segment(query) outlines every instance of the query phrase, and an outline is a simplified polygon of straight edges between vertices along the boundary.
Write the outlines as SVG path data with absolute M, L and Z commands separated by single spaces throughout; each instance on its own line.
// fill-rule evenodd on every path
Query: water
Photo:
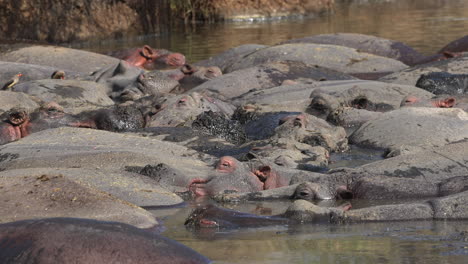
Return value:
M 193 62 L 204 59 L 236 46 L 249 43 L 272 45 L 289 39 L 321 34 L 341 32 L 349 32 L 373 35 L 403 42 L 411 46 L 420 52 L 428 55 L 434 53 L 448 43 L 467 34 L 468 22 L 468 1 L 464 0 L 387 0 L 373 1 L 353 0 L 354 4 L 342 3 L 337 6 L 334 15 L 309 18 L 285 20 L 277 20 L 268 22 L 204 24 L 192 26 L 173 28 L 168 35 L 129 36 L 125 39 L 73 44 L 69 46 L 105 53 L 109 51 L 133 47 L 140 47 L 145 44 L 155 47 L 164 48 L 185 54 L 189 61 Z
M 189 246 L 219 263 L 416 263 L 468 263 L 468 243 L 458 236 L 460 232 L 468 230 L 468 221 L 436 221 L 373 223 L 342 225 L 325 225 L 282 226 L 244 229 L 228 231 L 209 230 L 202 232 L 193 232 L 184 228 L 183 223 L 192 209 L 190 205 L 186 208 L 152 211 L 162 219 L 166 228 L 164 235 Z M 320 34 L 340 32 L 350 32 L 374 35 L 403 42 L 428 55 L 434 53 L 448 43 L 467 34 L 468 22 L 468 0 L 384 0 L 378 1 L 355 0 L 345 1 L 337 7 L 334 15 L 302 19 L 282 20 L 254 23 L 238 23 L 204 24 L 186 27 L 174 28 L 169 35 L 154 35 L 135 37 L 129 36 L 125 39 L 72 44 L 71 46 L 104 53 L 108 51 L 141 46 L 145 44 L 184 53 L 191 62 L 204 59 L 236 46 L 249 43 L 271 45 L 285 40 Z M 273 214 L 282 213 L 291 202 L 279 201 L 230 205 L 225 206 L 247 212 L 269 211 Z M 332 157 L 332 166 L 356 166 L 358 161 L 364 163 L 369 159 L 380 159 L 362 150 L 356 150 L 350 154 L 344 155 L 339 154 Z M 352 201 L 354 207 L 378 205 L 380 201 Z M 395 201 L 383 201 L 383 203 L 395 203 Z

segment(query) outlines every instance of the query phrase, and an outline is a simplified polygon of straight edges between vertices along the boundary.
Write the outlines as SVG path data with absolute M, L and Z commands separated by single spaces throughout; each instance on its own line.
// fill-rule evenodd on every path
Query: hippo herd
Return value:
M 271 46 L 248 44 L 233 48 L 206 60 L 188 64 L 183 54 L 147 47 L 112 52 L 106 55 L 56 46 L 11 45 L 0 54 L 0 77 L 4 82 L 0 91 L 0 263 L 66 263 L 210 263 L 209 259 L 187 247 L 158 234 L 161 224 L 145 207 L 182 206 L 192 199 L 209 198 L 210 203 L 200 203 L 185 221 L 186 228 L 241 228 L 254 226 L 317 223 L 337 224 L 369 221 L 452 220 L 468 219 L 468 52 L 468 36 L 452 42 L 432 56 L 425 56 L 403 43 L 367 35 L 339 33 L 313 36 L 284 42 Z M 291 204 L 283 214 L 265 216 L 223 209 L 215 203 L 291 199 Z M 340 158 L 345 159 L 358 149 L 368 149 L 374 156 L 359 164 L 340 167 Z M 381 200 L 383 204 L 360 208 L 351 208 L 355 199 Z M 322 207 L 317 200 L 340 200 L 338 207 Z

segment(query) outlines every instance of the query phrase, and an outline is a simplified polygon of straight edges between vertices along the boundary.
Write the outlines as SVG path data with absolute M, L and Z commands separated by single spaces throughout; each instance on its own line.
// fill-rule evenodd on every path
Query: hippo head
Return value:
M 275 134 L 273 138 L 278 139 L 283 138 L 287 138 L 313 146 L 321 146 L 330 151 L 342 151 L 348 148 L 345 130 L 341 127 L 335 127 L 329 124 L 325 121 L 302 112 L 301 114 L 297 115 L 286 116 L 280 120 L 280 125 L 275 130 Z
M 216 196 L 214 195 L 230 192 L 255 192 L 263 190 L 281 187 L 287 185 L 287 183 L 283 182 L 275 171 L 268 165 L 261 164 L 252 168 L 229 156 L 221 157 L 215 168 L 216 173 L 208 179 L 196 179 L 191 182 L 188 189 L 197 196 Z
M 166 126 L 174 127 L 179 126 L 190 126 L 197 116 L 206 111 L 210 111 L 226 115 L 227 117 L 232 115 L 234 111 L 234 107 L 224 102 L 199 93 L 193 92 L 193 93 L 174 96 L 167 96 L 166 99 L 160 107 L 160 110 L 151 118 L 150 125 L 151 127 Z
M 319 184 L 311 182 L 305 182 L 298 185 L 292 197 L 293 199 L 314 200 L 325 200 L 338 198 L 339 199 L 349 199 L 353 198 L 353 196 L 346 186 L 339 186 L 333 190 L 329 188 Z
M 174 67 L 179 67 L 185 65 L 185 55 L 178 53 L 173 53 L 167 50 L 161 49 L 154 49 L 147 45 L 143 46 L 145 47 L 136 50 L 135 52 L 124 58 L 124 60 L 135 66 L 148 70 L 162 69 Z

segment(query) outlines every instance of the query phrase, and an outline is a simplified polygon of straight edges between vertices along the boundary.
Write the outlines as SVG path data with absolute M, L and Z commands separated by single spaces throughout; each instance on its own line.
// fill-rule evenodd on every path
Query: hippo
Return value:
M 65 114 L 60 106 L 54 103 L 50 103 L 45 105 L 34 112 L 30 113 L 25 109 L 19 108 L 14 108 L 7 112 L 3 115 L 4 119 L 0 125 L 0 144 L 4 144 L 21 139 L 35 132 L 51 128 L 65 126 L 75 121 L 70 115 Z
M 293 39 L 282 42 L 279 44 L 302 43 L 323 44 L 338 45 L 356 49 L 360 52 L 363 52 L 398 60 L 407 65 L 411 66 L 419 63 L 425 56 L 420 53 L 411 47 L 401 42 L 364 34 L 348 33 L 337 33 L 333 34 L 321 34 L 297 39 Z
M 119 59 L 126 61 L 130 64 L 143 69 L 148 70 L 152 70 L 183 66 L 185 63 L 185 55 L 178 53 L 174 53 L 164 49 L 155 49 L 145 44 L 142 48 L 137 48 L 113 52 L 108 54 Z
M 253 44 L 245 44 L 230 49 L 225 51 L 210 58 L 206 60 L 196 62 L 195 65 L 198 66 L 206 66 L 204 67 L 214 66 L 219 67 L 223 73 L 227 73 L 226 69 L 238 60 L 258 50 L 269 47 L 265 45 Z
M 417 81 L 415 86 L 421 88 L 430 92 L 437 95 L 444 94 L 452 95 L 463 94 L 468 94 L 468 75 L 464 74 L 453 74 L 446 72 L 430 72 L 432 73 L 423 74 Z
M 422 98 L 432 98 L 433 94 L 416 87 L 408 85 L 402 85 L 390 84 L 374 81 L 369 81 L 358 80 L 354 81 L 337 81 L 321 82 L 319 86 L 311 92 L 310 96 L 311 100 L 310 104 L 306 112 L 326 120 L 332 114 L 337 115 L 336 111 L 345 107 L 349 107 L 371 111 L 384 112 L 399 108 L 403 99 L 407 96 L 412 95 Z
M 208 205 L 200 206 L 193 210 L 186 220 L 184 225 L 188 228 L 196 229 L 215 228 L 221 230 L 269 226 L 274 225 L 294 225 L 301 224 L 303 219 L 299 219 L 298 216 L 293 213 L 295 208 L 296 207 L 290 206 L 285 213 L 271 216 L 265 216 L 248 213 L 222 208 L 210 204 Z M 335 208 L 322 208 L 317 206 L 317 209 L 310 213 L 314 218 L 307 222 L 320 223 L 333 222 L 329 220 L 331 216 L 330 212 L 341 213 L 350 209 L 351 205 L 348 203 Z
M 99 108 L 112 106 L 114 103 L 108 95 L 106 86 L 102 84 L 91 81 L 73 80 L 49 79 L 44 80 L 39 80 L 21 83 L 15 86 L 13 90 L 16 92 L 21 92 L 35 97 L 46 102 L 55 102 L 63 107 L 64 111 L 71 114 L 78 114 L 85 111 L 95 110 Z
M 196 196 L 215 196 L 223 193 L 236 192 L 253 192 L 281 187 L 289 185 L 289 179 L 279 174 L 269 165 L 261 164 L 252 168 L 232 157 L 228 156 L 225 156 L 220 158 L 215 168 L 216 173 L 207 179 L 193 179 L 189 186 L 189 190 Z
M 232 229 L 236 228 L 259 227 L 270 225 L 288 225 L 289 219 L 278 216 L 263 216 L 250 214 L 228 209 L 220 208 L 212 204 L 207 204 L 209 205 L 200 206 L 191 212 L 184 224 L 188 228 L 198 229 L 203 228 Z
M 19 93 L 11 91 L 0 91 L 0 115 L 14 108 L 22 108 L 28 111 L 28 112 L 32 112 L 40 108 L 40 106 L 43 102 L 32 96 L 23 93 Z
M 428 108 L 420 107 L 416 108 L 408 107 L 385 113 L 378 118 L 365 123 L 349 137 L 350 143 L 373 148 L 381 148 L 387 150 L 389 157 L 403 153 L 421 150 L 433 146 L 442 146 L 454 142 L 468 138 L 468 115 L 465 111 L 455 108 Z M 432 129 L 439 126 L 442 129 Z
M 221 114 L 229 118 L 234 112 L 235 107 L 229 103 L 223 101 L 197 92 L 191 92 L 191 93 L 179 95 L 172 95 L 168 94 L 157 98 L 158 103 L 152 105 L 158 110 L 151 117 L 147 126 L 148 127 L 155 127 L 168 126 L 172 127 L 179 126 L 191 126 L 196 117 L 202 113 L 210 110 Z
M 423 74 L 427 74 L 433 72 L 448 72 L 452 74 L 466 74 L 466 68 L 468 64 L 468 58 L 467 54 L 465 54 L 451 59 L 431 62 L 414 66 L 409 68 L 397 71 L 393 73 L 380 78 L 377 80 L 379 81 L 396 84 L 415 85 L 417 81 Z
M 467 52 L 468 50 L 468 35 L 466 35 L 462 37 L 449 43 L 438 51 L 439 54 L 441 54 L 445 52 Z
M 209 259 L 189 248 L 179 243 L 149 231 L 143 230 L 127 224 L 116 222 L 109 222 L 75 218 L 45 218 L 47 219 L 29 220 L 0 224 L 0 263 L 16 263 L 20 264 L 33 263 L 43 264 L 48 263 L 149 263 L 191 263 L 195 264 L 212 263 Z
M 406 64 L 396 60 L 366 53 L 359 52 L 355 49 L 341 46 L 320 44 L 295 43 L 291 44 L 285 44 L 264 48 L 248 55 L 234 63 L 227 71 L 230 72 L 237 70 L 243 69 L 258 65 L 276 61 L 298 61 L 310 65 L 316 65 L 347 74 L 377 73 L 382 74 L 402 70 L 408 67 Z
M 0 61 L 0 80 L 6 80 L 19 73 L 23 74 L 19 80 L 19 83 L 30 81 L 46 79 L 51 79 L 55 72 L 62 71 L 64 79 L 78 79 L 85 78 L 87 74 L 65 70 L 58 69 L 54 67 L 39 65 L 23 63 L 10 62 L 4 61 Z
M 120 61 L 116 58 L 104 55 L 86 51 L 56 46 L 34 46 L 18 47 L 12 46 L 9 51 L 0 54 L 0 60 L 2 61 L 22 63 L 39 65 L 51 67 L 57 69 L 89 74 L 104 67 L 117 64 Z
M 170 92 L 181 94 L 179 93 L 184 93 L 201 84 L 208 81 L 216 78 L 222 75 L 222 72 L 220 68 L 216 66 L 210 66 L 206 67 L 200 66 L 196 66 L 187 64 L 180 68 L 183 74 L 184 74 L 183 78 L 179 79 L 180 87 Z
M 232 99 L 253 90 L 264 90 L 282 85 L 284 81 L 309 84 L 321 80 L 341 80 L 356 79 L 353 77 L 336 71 L 299 61 L 288 61 L 284 60 L 280 61 L 261 63 L 240 69 L 221 76 L 212 80 L 205 82 L 191 90 L 200 92 L 207 91 L 212 92 L 222 99 Z

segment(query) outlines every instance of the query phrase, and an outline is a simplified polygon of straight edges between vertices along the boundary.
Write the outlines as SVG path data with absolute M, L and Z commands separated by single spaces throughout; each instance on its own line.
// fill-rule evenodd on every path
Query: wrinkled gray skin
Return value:
M 0 115 L 14 108 L 21 108 L 27 110 L 28 112 L 32 112 L 36 110 L 40 107 L 41 101 L 36 98 L 23 93 L 19 93 L 10 91 L 0 91 Z
M 401 42 L 391 40 L 369 35 L 350 33 L 337 33 L 333 34 L 324 34 L 296 39 L 292 39 L 281 43 L 281 44 L 294 43 L 304 43 L 327 44 L 343 46 L 356 49 L 357 50 L 368 53 L 398 60 L 408 65 L 415 65 L 425 57 L 411 47 Z
M 332 114 L 337 115 L 346 111 L 345 107 L 349 107 L 371 111 L 384 112 L 399 108 L 403 99 L 407 96 L 411 95 L 426 99 L 430 98 L 434 95 L 415 86 L 389 84 L 373 81 L 349 80 L 351 81 L 339 81 L 321 82 L 319 87 L 313 90 L 310 95 L 311 101 L 309 106 L 307 112 L 321 118 L 326 119 Z M 366 114 L 363 115 L 364 120 L 368 118 Z M 338 120 L 343 118 L 338 117 Z
M 263 90 L 282 85 L 286 81 L 293 81 L 299 83 L 305 83 L 309 84 L 319 80 L 345 80 L 354 78 L 348 75 L 327 69 L 318 67 L 312 64 L 306 64 L 300 61 L 284 61 L 270 62 L 266 61 L 265 64 L 252 65 L 251 67 L 245 67 L 237 71 L 226 74 L 215 79 L 204 83 L 191 90 L 200 92 L 205 91 L 209 91 L 219 96 L 220 98 L 231 99 L 253 90 Z
M 425 108 L 421 107 L 417 108 L 408 107 L 385 113 L 378 118 L 370 121 L 364 124 L 349 137 L 351 143 L 366 147 L 386 149 L 389 152 L 388 156 L 394 156 L 403 153 L 410 152 L 437 146 L 441 146 L 468 138 L 468 113 L 460 109 Z
M 124 61 L 120 61 L 118 64 L 108 67 L 96 72 L 92 76 L 95 81 L 106 86 L 107 88 L 107 93 L 114 101 L 119 102 L 133 101 L 149 95 L 158 95 L 161 93 L 168 93 L 180 86 L 178 80 L 183 77 L 183 73 L 179 70 L 169 71 L 151 71 L 147 72 Z M 178 72 L 178 74 L 171 75 L 170 72 Z
M 62 70 L 67 70 L 89 74 L 102 68 L 117 64 L 120 60 L 109 56 L 86 51 L 54 46 L 32 46 L 20 47 L 14 46 L 10 50 L 0 54 L 0 60 L 3 61 L 42 65 Z
M 67 80 L 56 80 L 50 79 L 48 80 L 40 80 L 22 83 L 14 86 L 13 89 L 16 92 L 22 92 L 38 98 L 46 102 L 54 101 L 63 107 L 65 112 L 76 114 L 85 111 L 94 110 L 99 108 L 113 105 L 114 103 L 107 95 L 105 86 L 91 81 Z
M 159 224 L 150 213 L 135 205 L 127 201 L 119 199 L 107 192 L 94 187 L 95 185 L 70 176 L 70 173 L 62 171 L 57 171 L 53 169 L 31 169 L 27 170 L 12 170 L 0 173 L 0 182 L 4 189 L 0 195 L 3 215 L 0 221 L 1 223 L 28 219 L 60 216 L 69 217 L 81 217 L 107 221 L 118 221 L 144 228 L 149 228 Z M 80 173 L 86 173 L 84 170 Z
M 216 66 L 220 68 L 223 73 L 227 73 L 226 69 L 238 60 L 258 50 L 269 47 L 265 45 L 253 44 L 246 44 L 235 47 L 223 52 L 216 55 L 206 60 L 200 61 L 193 65 L 199 66 L 203 66 L 207 67 L 212 66 Z
M 19 83 L 30 81 L 46 79 L 50 79 L 53 73 L 58 70 L 63 70 L 58 68 L 40 65 L 31 64 L 0 61 L 0 80 L 5 81 L 11 79 L 15 75 L 19 73 L 23 74 L 20 79 Z M 85 78 L 86 74 L 70 71 L 65 71 L 65 79 L 78 79 Z
M 448 72 L 454 74 L 466 74 L 466 69 L 468 66 L 468 57 L 465 53 L 462 56 L 446 60 L 432 62 L 415 66 L 410 68 L 404 69 L 383 77 L 378 80 L 380 81 L 398 84 L 412 85 L 416 84 L 421 75 L 426 74 L 432 72 Z
M 203 83 L 209 81 L 218 77 L 222 75 L 222 72 L 220 68 L 215 66 L 204 67 L 202 66 L 194 66 L 186 64 L 181 70 L 184 74 L 183 78 L 179 80 L 180 86 L 170 92 L 179 94 L 186 92 Z
M 191 263 L 195 264 L 202 263 L 211 263 L 210 260 L 191 249 L 177 242 L 156 234 L 124 223 L 96 221 L 87 219 L 71 218 L 48 218 L 48 219 L 20 221 L 0 225 L 0 263 L 16 263 L 20 264 L 33 263 L 41 264 L 52 263 L 75 263 L 79 264 L 90 263 L 169 263 L 174 264 Z
M 341 46 L 318 44 L 309 44 L 299 43 L 297 44 L 286 44 L 274 46 L 259 50 L 249 55 L 238 61 L 226 70 L 229 72 L 276 61 L 298 61 L 310 65 L 316 65 L 340 72 L 349 74 L 368 73 L 385 73 L 399 71 L 408 67 L 401 62 L 393 59 L 378 56 L 366 53 L 362 53 L 354 49 Z
M 193 93 L 173 96 L 169 95 L 159 98 L 160 102 L 156 106 L 157 112 L 153 115 L 148 123 L 147 127 L 152 127 L 169 126 L 173 127 L 178 126 L 190 126 L 197 116 L 206 111 L 211 111 L 225 115 L 226 117 L 230 117 L 233 113 L 235 108 L 230 104 L 214 98 L 194 92 Z
M 259 90 L 252 90 L 242 95 L 235 98 L 231 101 L 235 105 L 244 106 L 244 108 L 250 108 L 255 109 L 256 112 L 262 112 L 264 113 L 286 111 L 285 112 L 305 112 L 310 102 L 309 96 L 313 90 L 320 86 L 320 82 L 315 82 L 310 84 L 283 84 L 279 86 L 267 89 Z

